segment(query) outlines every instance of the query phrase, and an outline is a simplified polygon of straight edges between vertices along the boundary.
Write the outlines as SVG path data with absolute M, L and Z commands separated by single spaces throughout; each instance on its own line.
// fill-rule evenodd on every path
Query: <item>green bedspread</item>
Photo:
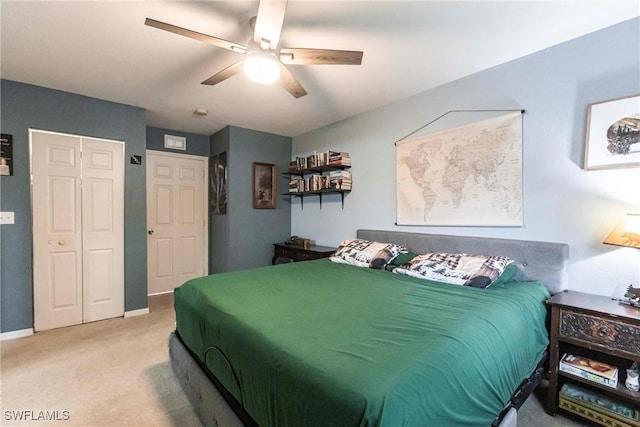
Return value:
M 538 282 L 508 282 L 485 290 L 432 282 L 381 271 L 333 263 L 324 259 L 213 275 L 191 280 L 175 290 L 177 330 L 184 343 L 198 356 L 261 426 L 489 426 L 522 380 L 534 370 L 549 341 L 545 326 L 547 290 Z

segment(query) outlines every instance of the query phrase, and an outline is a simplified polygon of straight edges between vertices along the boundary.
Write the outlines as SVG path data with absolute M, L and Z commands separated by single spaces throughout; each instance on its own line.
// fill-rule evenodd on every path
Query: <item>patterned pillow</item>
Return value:
M 401 253 L 389 262 L 384 268 L 385 270 L 392 271 L 399 266 L 410 263 L 412 259 L 419 255 L 419 254 L 409 251 L 405 253 Z
M 383 269 L 388 263 L 401 253 L 405 253 L 409 251 L 404 247 L 399 245 L 388 243 L 373 242 L 361 239 L 347 239 L 342 242 L 336 250 L 330 260 L 334 262 L 347 264 L 362 267 L 367 267 L 379 269 Z
M 490 256 L 441 253 L 428 253 L 414 258 L 410 264 L 397 267 L 393 272 L 400 274 L 452 284 L 485 288 L 492 284 L 503 272 L 506 266 L 514 262 L 510 258 L 499 256 Z

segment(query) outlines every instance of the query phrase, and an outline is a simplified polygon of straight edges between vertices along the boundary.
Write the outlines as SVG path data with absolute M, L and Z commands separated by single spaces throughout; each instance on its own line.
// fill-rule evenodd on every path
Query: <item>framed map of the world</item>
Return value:
M 402 140 L 396 143 L 396 213 L 398 225 L 484 226 L 523 226 L 522 199 L 522 113 L 518 111 L 434 133 Z

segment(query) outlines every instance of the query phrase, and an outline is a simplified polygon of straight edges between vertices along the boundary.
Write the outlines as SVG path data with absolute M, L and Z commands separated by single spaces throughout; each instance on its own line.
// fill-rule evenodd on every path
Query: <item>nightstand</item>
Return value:
M 330 257 L 337 248 L 322 246 L 317 246 L 313 245 L 306 249 L 300 246 L 288 245 L 276 243 L 277 244 L 273 244 L 274 248 L 274 254 L 272 258 L 272 264 L 275 265 L 277 258 L 281 257 L 288 258 L 295 262 L 311 260 Z
M 608 297 L 570 291 L 565 291 L 555 295 L 547 301 L 551 309 L 550 342 L 550 371 L 547 410 L 552 416 L 558 408 L 559 389 L 563 383 L 570 382 L 640 408 L 640 392 L 632 392 L 625 387 L 626 371 L 634 361 L 640 362 L 640 310 L 620 303 Z M 566 353 L 586 357 L 618 367 L 618 384 L 616 388 L 611 388 L 559 370 L 559 360 Z

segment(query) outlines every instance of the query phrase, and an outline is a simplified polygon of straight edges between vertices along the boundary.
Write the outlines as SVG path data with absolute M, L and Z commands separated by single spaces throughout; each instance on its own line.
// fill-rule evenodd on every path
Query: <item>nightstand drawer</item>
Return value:
M 298 261 L 302 261 L 319 259 L 322 255 L 317 253 L 303 252 L 297 252 L 295 260 Z
M 607 348 L 611 348 L 628 353 L 633 356 L 637 357 L 640 352 L 640 327 L 623 322 L 561 309 L 560 318 L 560 328 L 559 335 L 565 337 L 569 337 Z
M 276 264 L 278 258 L 288 258 L 293 261 L 299 262 L 300 261 L 314 260 L 329 257 L 333 254 L 336 248 L 323 246 L 312 245 L 307 248 L 301 246 L 289 245 L 274 243 L 274 255 L 272 259 L 272 264 Z
M 275 256 L 279 257 L 283 257 L 293 259 L 291 260 L 295 259 L 296 253 L 297 251 L 294 249 L 286 249 L 281 247 L 277 247 L 275 250 Z

